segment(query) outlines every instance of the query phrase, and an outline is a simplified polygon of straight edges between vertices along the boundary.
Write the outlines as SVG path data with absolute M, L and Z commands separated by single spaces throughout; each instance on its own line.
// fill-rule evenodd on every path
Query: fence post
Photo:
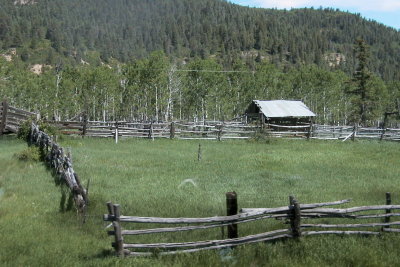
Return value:
M 123 257 L 124 255 L 123 243 L 123 239 L 121 231 L 120 220 L 120 205 L 118 204 L 114 204 L 113 206 L 114 218 L 115 222 L 114 220 L 113 224 L 115 236 L 115 249 L 117 253 L 118 256 Z
M 118 134 L 119 136 L 118 127 L 118 121 L 116 121 L 115 124 L 115 143 L 118 144 Z
M 352 141 L 355 141 L 355 139 L 357 131 L 357 124 L 354 124 L 353 130 Z
M 148 138 L 154 140 L 153 133 L 153 120 L 150 124 Z
M 226 196 L 227 216 L 237 215 L 238 208 L 237 199 L 237 194 L 234 190 L 233 192 L 228 192 L 227 191 Z M 237 224 L 231 224 L 227 226 L 228 232 L 228 237 L 229 239 L 234 238 L 238 238 L 238 228 Z
M 290 222 L 292 234 L 294 238 L 299 238 L 301 235 L 301 214 L 300 205 L 297 201 L 293 196 L 289 196 L 290 206 L 290 211 L 291 209 L 290 216 Z
M 380 138 L 380 140 L 383 140 L 384 136 L 386 132 L 386 126 L 387 118 L 389 114 L 387 113 L 385 113 L 384 118 L 382 125 L 382 132 Z
M 71 165 L 73 161 L 72 160 L 72 156 L 71 147 L 67 147 L 67 157 L 69 158 Z M 47 152 L 47 147 L 46 150 Z
M 392 193 L 388 192 L 386 194 L 386 205 L 391 205 L 392 201 L 391 200 L 391 194 Z M 390 217 L 385 217 L 385 221 L 383 222 L 387 223 L 390 223 Z M 391 209 L 386 209 L 386 214 L 390 214 L 391 213 Z M 390 226 L 384 226 L 384 228 L 390 228 Z
M 264 129 L 264 115 L 260 110 L 259 114 L 260 128 L 263 129 Z
M 198 153 L 198 161 L 201 161 L 202 157 L 202 153 L 201 144 L 199 144 Z
M 221 141 L 222 131 L 223 125 L 219 125 L 218 127 L 217 138 L 218 141 Z
M 5 130 L 7 121 L 8 105 L 7 100 L 4 99 L 2 103 L 2 117 L 0 123 L 0 135 L 2 135 Z
M 174 139 L 175 137 L 175 126 L 174 122 L 171 122 L 170 127 L 170 139 Z
M 107 203 L 108 214 L 114 216 L 114 211 L 112 202 L 107 202 L 106 205 Z
M 313 123 L 311 120 L 310 123 L 307 135 L 307 140 L 309 140 L 311 138 L 313 130 Z
M 87 113 L 86 110 L 83 114 L 83 118 L 82 133 L 83 137 L 86 136 L 87 132 L 87 127 L 88 121 L 87 117 Z

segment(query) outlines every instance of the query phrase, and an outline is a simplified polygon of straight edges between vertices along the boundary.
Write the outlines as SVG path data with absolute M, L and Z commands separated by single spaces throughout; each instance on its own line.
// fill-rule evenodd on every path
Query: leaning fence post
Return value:
M 386 194 L 386 205 L 391 205 L 392 201 L 391 200 L 391 194 L 392 193 L 388 192 Z M 385 223 L 390 223 L 390 217 L 385 217 Z M 391 209 L 386 209 L 386 214 L 390 214 L 391 213 Z M 390 228 L 390 226 L 384 226 L 384 228 Z
M 118 256 L 122 257 L 124 256 L 123 241 L 122 233 L 120 223 L 120 205 L 118 204 L 114 204 L 113 207 L 114 216 L 114 220 L 113 224 L 115 237 L 115 249 L 117 253 Z
M 0 123 L 0 135 L 2 135 L 5 130 L 7 121 L 8 104 L 6 100 L 4 99 L 2 103 L 2 117 Z
M 300 205 L 297 201 L 293 196 L 291 196 L 289 197 L 290 203 L 290 211 L 291 209 L 290 216 L 290 222 L 292 234 L 294 238 L 297 238 L 301 236 L 301 214 Z
M 237 215 L 238 210 L 237 197 L 237 193 L 235 192 L 228 192 L 227 191 L 226 196 L 227 216 Z M 234 238 L 238 238 L 238 228 L 237 224 L 231 224 L 227 226 L 228 232 L 228 237 L 229 239 Z

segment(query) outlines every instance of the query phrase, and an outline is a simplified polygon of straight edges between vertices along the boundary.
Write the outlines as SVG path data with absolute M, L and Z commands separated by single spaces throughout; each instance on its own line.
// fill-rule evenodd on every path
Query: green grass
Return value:
M 64 139 L 60 141 L 63 147 L 71 147 L 74 167 L 85 185 L 90 178 L 90 204 L 88 221 L 84 225 L 74 211 L 60 213 L 61 188 L 56 186 L 50 171 L 40 162 L 22 162 L 15 159 L 14 154 L 26 149 L 26 144 L 11 137 L 0 137 L 0 265 L 21 266 L 56 265 L 71 266 L 127 265 L 144 266 L 289 266 L 396 266 L 399 262 L 400 236 L 393 234 L 385 234 L 379 237 L 342 237 L 338 236 L 306 237 L 297 242 L 291 240 L 272 244 L 257 244 L 238 247 L 226 257 L 219 250 L 174 256 L 120 259 L 114 256 L 111 247 L 112 238 L 107 236 L 102 214 L 106 213 L 106 202 L 120 203 L 123 215 L 174 217 L 201 217 L 225 214 L 225 192 L 237 191 L 240 208 L 259 207 L 274 207 L 288 205 L 288 195 L 295 195 L 300 203 L 324 202 L 352 198 L 352 202 L 345 206 L 354 206 L 372 204 L 384 204 L 386 191 L 392 192 L 393 203 L 399 203 L 400 144 L 388 142 L 326 142 L 294 140 L 273 140 L 269 143 L 240 141 L 236 142 L 202 142 L 202 161 L 197 161 L 198 142 L 191 141 L 163 140 L 154 141 L 134 139 L 122 140 L 116 145 L 113 140 L 97 139 Z M 220 228 L 205 231 L 141 236 L 129 239 L 133 242 L 167 242 L 218 239 L 222 238 Z M 279 221 L 264 221 L 239 225 L 240 236 L 286 227 Z M 134 224 L 128 228 L 137 229 L 147 226 Z M 182 182 L 190 178 L 195 184 Z

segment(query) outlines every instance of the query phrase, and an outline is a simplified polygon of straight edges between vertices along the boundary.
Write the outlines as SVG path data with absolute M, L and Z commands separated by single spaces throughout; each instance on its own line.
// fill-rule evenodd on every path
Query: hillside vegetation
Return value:
M 334 66 L 350 74 L 354 69 L 355 59 L 352 52 L 352 45 L 357 38 L 363 38 L 372 48 L 371 70 L 386 80 L 398 79 L 400 75 L 398 71 L 400 59 L 400 32 L 373 21 L 368 21 L 357 15 L 330 9 L 305 9 L 283 10 L 248 8 L 236 5 L 220 0 L 133 0 L 129 1 L 119 0 L 46 0 L 26 1 L 2 0 L 0 14 L 0 46 L 5 50 L 16 46 L 25 62 L 55 64 L 58 57 L 80 63 L 81 59 L 88 61 L 91 57 L 90 52 L 98 52 L 97 57 L 106 62 L 113 58 L 126 62 L 133 58 L 146 57 L 151 51 L 162 50 L 168 55 L 179 58 L 184 58 L 216 56 L 226 66 L 231 66 L 234 58 L 239 55 L 245 57 L 250 64 L 257 56 L 266 57 L 276 64 L 286 66 L 309 64 L 313 63 L 322 66 Z M 45 49 L 49 53 L 38 58 L 35 54 L 44 40 L 48 40 L 51 45 Z

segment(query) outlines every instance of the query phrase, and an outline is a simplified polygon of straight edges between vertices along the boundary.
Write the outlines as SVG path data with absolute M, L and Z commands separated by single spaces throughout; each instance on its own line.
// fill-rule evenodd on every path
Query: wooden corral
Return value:
M 36 119 L 38 115 L 37 113 L 30 112 L 10 106 L 8 102 L 4 99 L 0 104 L 0 135 L 4 134 L 5 133 L 17 133 L 18 130 L 22 123 L 30 118 L 34 118 Z
M 233 121 L 205 121 L 201 123 L 180 121 L 166 122 L 114 121 L 90 121 L 83 115 L 81 121 L 43 121 L 56 127 L 61 134 L 94 137 L 113 138 L 117 140 L 121 137 L 147 138 L 151 139 L 164 138 L 190 140 L 208 140 L 251 139 L 265 133 L 269 137 L 302 138 L 331 140 L 366 139 L 364 138 L 396 141 L 400 141 L 400 129 L 386 126 L 384 122 L 380 128 L 374 127 L 357 127 L 357 125 L 339 125 L 338 126 L 313 124 L 313 113 L 300 101 L 290 101 L 278 100 L 284 108 L 289 101 L 295 106 L 288 112 L 296 111 L 298 116 L 287 116 L 267 117 L 257 103 L 253 101 L 246 111 L 246 116 L 249 123 Z M 0 135 L 4 133 L 16 133 L 23 122 L 31 118 L 38 119 L 41 115 L 10 106 L 6 101 L 2 101 L 0 107 Z M 398 112 L 385 113 L 385 117 L 394 114 L 398 114 Z

